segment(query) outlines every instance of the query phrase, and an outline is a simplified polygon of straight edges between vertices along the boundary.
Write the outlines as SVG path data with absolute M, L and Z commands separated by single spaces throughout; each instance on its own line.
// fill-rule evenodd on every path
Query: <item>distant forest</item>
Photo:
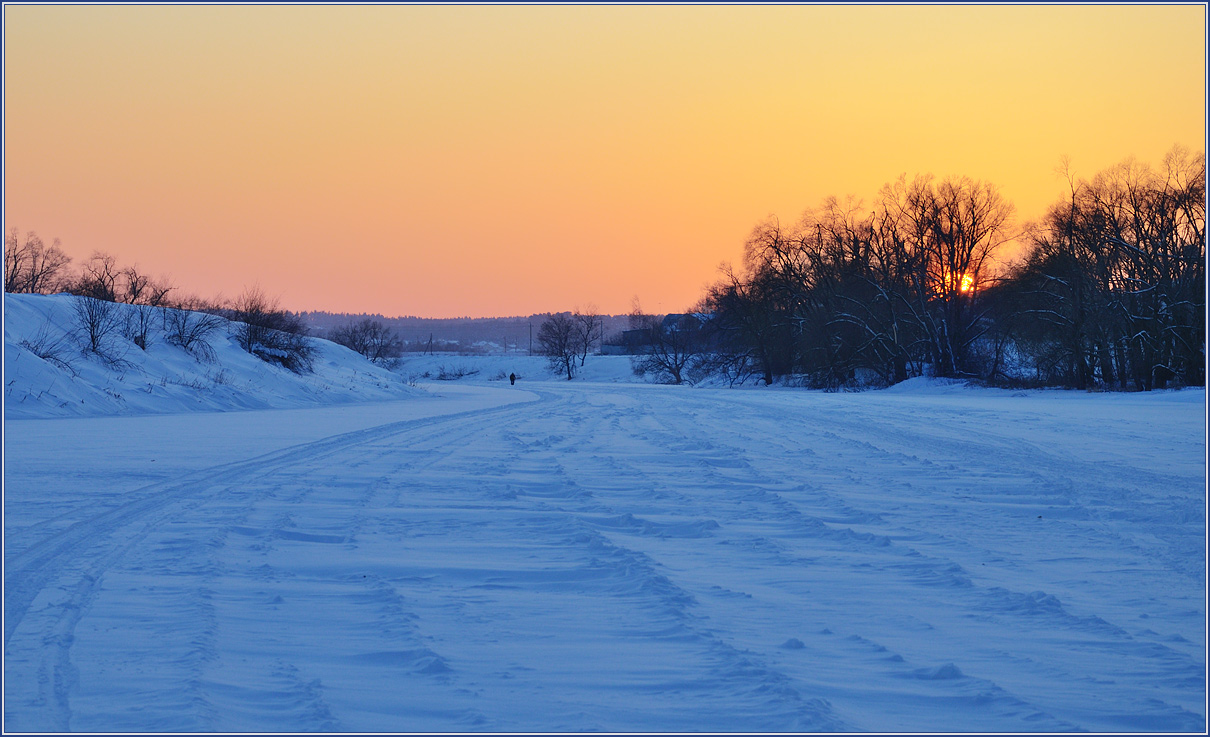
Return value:
M 593 350 L 631 354 L 634 372 L 675 384 L 721 378 L 735 384 L 753 380 L 834 390 L 889 385 L 917 376 L 953 377 L 1003 386 L 1049 386 L 1128 391 L 1205 385 L 1206 325 L 1206 157 L 1176 146 L 1157 168 L 1129 159 L 1086 180 L 1068 176 L 1068 193 L 1037 222 L 1015 225 L 1013 205 L 990 183 L 959 177 L 905 176 L 884 186 L 873 203 L 830 197 L 789 227 L 774 219 L 758 224 L 745 244 L 742 266 L 725 268 L 722 277 L 684 314 L 603 316 L 589 310 L 519 317 L 434 319 L 285 311 L 256 288 L 223 303 L 182 295 L 171 285 L 98 251 L 75 271 L 57 240 L 48 245 L 34 232 L 9 231 L 4 248 L 6 293 L 74 293 L 83 348 L 101 355 L 111 332 L 146 349 L 150 323 L 158 318 L 176 343 L 205 357 L 207 336 L 218 325 L 202 316 L 219 314 L 242 326 L 235 336 L 248 351 L 296 371 L 310 370 L 309 334 L 330 338 L 389 368 L 407 351 L 540 352 L 571 379 Z M 106 305 L 118 302 L 140 305 L 121 326 Z M 1012 263 L 1005 253 L 1024 247 Z
M 375 321 L 391 329 L 400 338 L 404 352 L 422 352 L 428 350 L 431 340 L 432 350 L 467 352 L 529 352 L 531 347 L 537 353 L 539 328 L 551 317 L 552 313 L 542 313 L 529 316 L 480 318 L 461 317 L 457 318 L 388 317 L 377 314 L 358 314 L 312 311 L 299 314 L 316 336 L 329 337 L 332 332 L 352 323 L 368 320 Z M 605 337 L 616 335 L 628 327 L 629 316 L 597 316 L 603 321 Z

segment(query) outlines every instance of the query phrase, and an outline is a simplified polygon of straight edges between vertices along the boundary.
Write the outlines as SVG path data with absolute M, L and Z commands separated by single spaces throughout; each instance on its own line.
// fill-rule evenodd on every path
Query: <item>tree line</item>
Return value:
M 113 256 L 99 250 L 74 270 L 58 239 L 47 245 L 34 231 L 23 236 L 13 227 L 4 239 L 4 289 L 11 293 L 67 293 L 75 296 L 71 307 L 75 321 L 74 337 L 82 350 L 111 363 L 121 363 L 121 353 L 113 342 L 118 335 L 146 351 L 158 329 L 166 342 L 184 349 L 200 360 L 209 361 L 215 358 L 209 340 L 226 324 L 230 326 L 230 336 L 247 352 L 297 373 L 311 372 L 315 351 L 302 316 L 282 308 L 258 287 L 248 287 L 237 298 L 210 300 L 179 294 L 168 278 L 154 278 L 136 266 L 120 266 Z M 398 340 L 374 327 L 355 322 L 336 332 L 333 338 L 383 365 L 397 354 Z M 62 365 L 62 345 L 44 340 L 31 343 L 31 350 Z M 116 309 L 118 303 L 131 305 L 127 310 Z
M 831 196 L 789 228 L 774 219 L 758 224 L 746 242 L 741 268 L 728 267 L 689 313 L 659 317 L 633 309 L 629 332 L 643 346 L 631 360 L 636 373 L 673 384 L 715 377 L 734 383 L 792 381 L 819 388 L 889 385 L 921 375 L 975 379 L 998 385 L 1144 390 L 1205 384 L 1205 156 L 1175 147 L 1157 169 L 1130 159 L 1083 180 L 1068 176 L 1069 193 L 1038 222 L 1015 228 L 1013 207 L 993 184 L 964 177 L 903 176 L 882 188 L 872 205 Z M 15 228 L 4 238 L 5 292 L 72 292 L 84 348 L 103 355 L 106 335 L 118 331 L 145 351 L 156 315 L 170 341 L 204 358 L 219 315 L 237 323 L 235 339 L 249 352 L 296 371 L 308 371 L 313 352 L 303 319 L 253 288 L 231 301 L 210 301 L 176 295 L 174 287 L 98 251 L 75 272 L 57 239 L 48 245 L 32 231 L 22 238 Z M 556 372 L 572 379 L 603 336 L 603 318 L 591 308 L 553 315 L 539 326 L 536 345 Z M 395 331 L 367 317 L 334 329 L 329 337 L 387 368 L 397 365 L 403 345 Z M 119 321 L 111 307 L 120 301 L 136 306 Z M 1010 264 L 1004 256 L 1013 244 L 1024 245 L 1022 257 Z
M 1157 170 L 1129 159 L 1086 180 L 1068 177 L 1070 195 L 1052 205 L 1042 221 L 1014 229 L 1014 208 L 993 185 L 966 177 L 905 176 L 883 187 L 871 208 L 854 199 L 829 198 L 790 228 L 773 219 L 759 224 L 745 244 L 742 269 L 728 268 L 689 314 L 647 321 L 649 350 L 635 361 L 635 370 L 675 384 L 719 375 L 734 382 L 756 377 L 769 384 L 790 378 L 819 389 L 894 383 L 920 375 L 974 379 L 1000 385 L 1146 390 L 1205 384 L 1205 156 L 1176 147 Z M 1004 255 L 1013 243 L 1024 244 L 1024 255 L 1013 264 Z

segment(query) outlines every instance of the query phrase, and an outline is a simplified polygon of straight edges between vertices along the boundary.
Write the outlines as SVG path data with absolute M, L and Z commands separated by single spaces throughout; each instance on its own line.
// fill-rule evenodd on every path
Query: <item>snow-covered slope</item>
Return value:
M 143 350 L 116 330 L 106 338 L 106 359 L 82 349 L 72 295 L 4 295 L 4 417 L 21 418 L 166 413 L 188 411 L 294 407 L 400 398 L 417 393 L 398 375 L 376 366 L 357 353 L 326 340 L 312 339 L 316 350 L 313 373 L 297 374 L 263 361 L 241 349 L 231 337 L 230 323 L 226 321 L 208 338 L 214 360 L 206 360 L 167 342 L 160 318 L 155 318 L 147 350 Z M 114 306 L 124 316 L 131 313 L 133 306 L 121 304 Z M 49 351 L 57 360 L 44 360 Z

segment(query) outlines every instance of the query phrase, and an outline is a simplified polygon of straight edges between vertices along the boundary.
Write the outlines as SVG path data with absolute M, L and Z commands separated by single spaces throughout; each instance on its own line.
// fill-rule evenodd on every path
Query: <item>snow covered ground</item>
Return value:
M 455 382 L 426 381 L 390 399 L 305 407 L 316 396 L 268 386 L 269 409 L 203 413 L 128 404 L 118 416 L 23 418 L 6 412 L 4 440 L 5 731 L 1205 731 L 1205 392 L 1200 390 L 1128 395 L 980 390 L 918 379 L 880 393 L 835 394 L 779 389 L 709 389 L 633 384 L 618 361 L 600 361 L 594 381 L 537 380 L 534 368 L 514 388 L 494 377 L 494 358 L 484 358 L 480 373 Z
M 410 379 L 422 381 L 437 381 L 440 375 L 453 376 L 466 372 L 474 372 L 457 381 L 468 383 L 508 383 L 508 374 L 515 374 L 522 386 L 532 382 L 566 382 L 565 374 L 552 372 L 545 357 L 515 354 L 459 355 L 446 354 L 428 355 L 405 354 L 396 372 Z M 648 383 L 643 379 L 635 376 L 628 356 L 590 355 L 577 370 L 575 382 L 609 382 Z
M 230 322 L 219 319 L 220 328 L 208 337 L 204 359 L 168 342 L 158 312 L 154 314 L 147 351 L 122 336 L 120 325 L 136 308 L 123 304 L 114 305 L 119 323 L 102 341 L 106 359 L 80 349 L 80 328 L 70 295 L 4 295 L 4 415 L 6 419 L 137 414 L 312 406 L 399 398 L 417 393 L 406 386 L 405 378 L 374 365 L 353 351 L 325 340 L 315 340 L 314 372 L 298 375 L 278 366 L 269 364 L 243 350 L 234 339 Z M 44 360 L 48 352 L 59 360 Z

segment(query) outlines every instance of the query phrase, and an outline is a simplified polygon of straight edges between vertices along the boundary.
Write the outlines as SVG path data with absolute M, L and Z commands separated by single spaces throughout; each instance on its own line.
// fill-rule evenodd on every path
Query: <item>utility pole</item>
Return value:
M 532 345 L 533 337 L 532 322 L 532 318 L 529 322 L 529 344 L 528 355 L 533 356 Z

